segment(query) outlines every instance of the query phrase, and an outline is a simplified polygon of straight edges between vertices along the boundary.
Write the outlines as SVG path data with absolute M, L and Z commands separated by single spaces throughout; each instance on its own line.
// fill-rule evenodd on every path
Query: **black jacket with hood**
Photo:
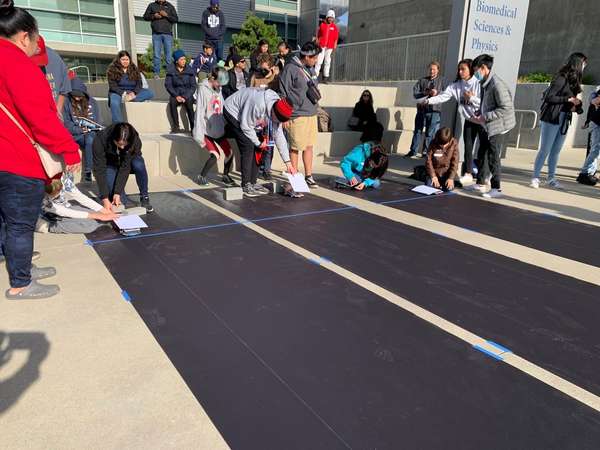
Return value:
M 165 87 L 168 93 L 173 97 L 181 96 L 187 99 L 192 98 L 197 88 L 197 82 L 195 72 L 189 64 L 187 64 L 182 72 L 179 72 L 174 63 L 167 68 L 167 73 L 165 81 Z
M 226 32 L 225 17 L 223 13 L 220 9 L 214 14 L 209 6 L 203 13 L 202 18 L 201 25 L 203 30 L 205 34 L 205 39 L 211 41 L 218 41 L 222 40 Z
M 148 5 L 143 17 L 145 21 L 151 21 L 152 34 L 172 34 L 173 24 L 178 22 L 178 16 L 175 8 L 171 3 L 167 2 L 162 3 L 155 1 Z M 157 19 L 153 16 L 161 11 L 165 11 L 168 16 Z

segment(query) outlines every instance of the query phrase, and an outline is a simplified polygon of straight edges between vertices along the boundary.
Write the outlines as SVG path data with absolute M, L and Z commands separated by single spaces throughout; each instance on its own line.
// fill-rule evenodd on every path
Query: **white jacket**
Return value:
M 44 198 L 42 207 L 44 212 L 54 214 L 57 216 L 65 218 L 86 219 L 88 218 L 89 212 L 76 209 L 71 207 L 70 201 L 76 201 L 78 204 L 92 212 L 97 212 L 101 210 L 102 206 L 79 191 L 77 187 L 73 186 L 69 190 L 63 189 L 56 197 L 52 198 L 46 194 Z
M 466 81 L 460 80 L 451 84 L 441 93 L 434 97 L 427 98 L 427 103 L 430 105 L 434 105 L 444 103 L 453 98 L 458 102 L 459 106 L 458 110 L 463 119 L 468 119 L 476 114 L 474 113 L 480 109 L 481 97 L 481 84 L 474 76 L 472 78 Z M 466 91 L 472 91 L 475 95 L 471 98 L 469 103 L 465 103 L 464 94 Z

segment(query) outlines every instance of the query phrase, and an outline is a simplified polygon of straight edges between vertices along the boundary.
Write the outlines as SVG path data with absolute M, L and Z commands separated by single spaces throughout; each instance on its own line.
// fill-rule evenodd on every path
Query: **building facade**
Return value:
M 104 76 L 107 67 L 119 50 L 126 49 L 135 54 L 145 54 L 151 42 L 151 32 L 150 23 L 143 20 L 143 15 L 148 5 L 153 0 L 16 0 L 15 5 L 28 9 L 38 21 L 41 33 L 49 45 L 60 53 L 69 68 L 74 68 L 83 79 L 93 81 Z M 240 29 L 248 11 L 253 11 L 268 23 L 276 25 L 280 36 L 295 45 L 298 38 L 298 21 L 300 0 L 220 0 L 221 8 L 225 15 L 227 30 L 225 41 L 226 47 L 232 40 L 232 36 Z M 203 11 L 208 7 L 209 0 L 169 0 L 178 11 L 179 21 L 174 28 L 174 37 L 179 40 L 181 46 L 189 55 L 196 55 L 201 49 L 204 36 L 200 25 Z

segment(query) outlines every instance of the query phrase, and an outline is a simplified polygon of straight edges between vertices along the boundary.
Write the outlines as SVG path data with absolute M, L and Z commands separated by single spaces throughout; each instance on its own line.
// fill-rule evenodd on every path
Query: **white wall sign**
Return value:
M 474 58 L 481 54 L 486 53 L 494 56 L 494 64 L 493 71 L 507 83 L 514 95 L 516 87 L 529 5 L 529 0 L 469 0 L 465 5 L 468 9 L 468 14 L 465 26 L 464 35 L 463 58 Z

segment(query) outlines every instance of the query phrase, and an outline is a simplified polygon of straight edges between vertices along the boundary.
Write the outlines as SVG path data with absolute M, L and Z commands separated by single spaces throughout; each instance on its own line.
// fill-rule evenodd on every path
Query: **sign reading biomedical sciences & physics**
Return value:
M 480 54 L 486 53 L 495 57 L 493 71 L 507 83 L 514 95 L 517 82 L 529 5 L 529 0 L 465 0 L 466 16 L 464 23 L 462 49 L 462 58 L 469 58 L 473 59 Z

